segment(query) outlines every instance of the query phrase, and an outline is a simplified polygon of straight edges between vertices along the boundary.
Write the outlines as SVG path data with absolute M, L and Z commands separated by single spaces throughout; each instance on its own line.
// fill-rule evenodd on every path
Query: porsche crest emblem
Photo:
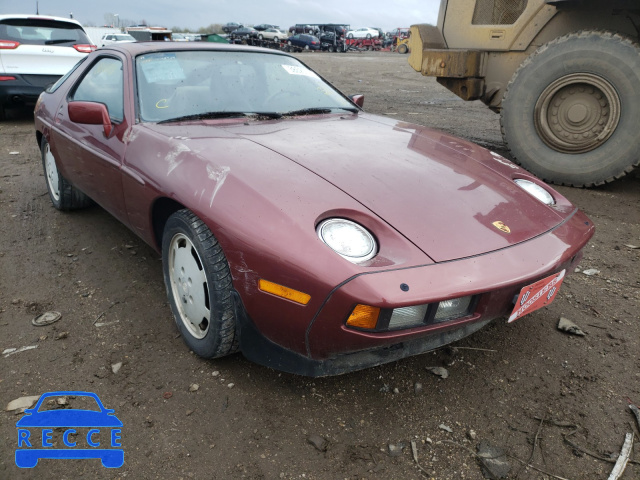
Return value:
M 492 223 L 493 225 L 494 226 L 501 231 L 508 234 L 511 232 L 510 228 L 501 221 L 496 221 Z

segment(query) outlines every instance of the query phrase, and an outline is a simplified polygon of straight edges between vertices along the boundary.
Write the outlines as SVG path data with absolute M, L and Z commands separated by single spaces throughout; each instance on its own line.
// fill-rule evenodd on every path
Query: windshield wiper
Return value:
M 55 40 L 51 40 L 45 41 L 45 45 L 50 45 L 64 43 L 73 42 L 76 40 L 72 39 L 57 39 Z
M 248 117 L 265 117 L 278 119 L 282 117 L 281 114 L 274 112 L 242 112 L 221 111 L 217 112 L 207 112 L 182 116 L 168 119 L 157 122 L 159 124 L 193 120 L 210 119 L 225 118 Z
M 283 116 L 292 116 L 307 115 L 322 114 L 331 113 L 332 111 L 337 109 L 351 112 L 355 114 L 358 113 L 358 109 L 349 107 L 315 107 L 313 108 L 306 108 L 282 113 Z

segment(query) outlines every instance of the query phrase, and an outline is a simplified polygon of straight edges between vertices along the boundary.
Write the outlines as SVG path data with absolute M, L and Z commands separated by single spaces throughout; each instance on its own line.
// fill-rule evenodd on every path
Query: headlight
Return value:
M 472 300 L 472 296 L 468 296 L 442 301 L 439 303 L 437 311 L 434 318 L 436 323 L 446 320 L 463 317 L 469 314 L 469 309 Z
M 322 221 L 317 227 L 317 233 L 320 239 L 342 257 L 354 263 L 361 263 L 374 257 L 377 253 L 377 247 L 376 242 L 370 232 L 360 225 L 352 221 L 338 218 L 333 218 Z
M 389 323 L 389 329 L 394 329 L 407 328 L 423 324 L 426 316 L 429 305 L 425 303 L 424 305 L 420 305 L 393 309 L 393 311 Z
M 548 205 L 555 205 L 555 200 L 551 194 L 546 190 L 542 187 L 531 181 L 523 179 L 515 179 L 514 182 L 521 188 L 540 201 Z

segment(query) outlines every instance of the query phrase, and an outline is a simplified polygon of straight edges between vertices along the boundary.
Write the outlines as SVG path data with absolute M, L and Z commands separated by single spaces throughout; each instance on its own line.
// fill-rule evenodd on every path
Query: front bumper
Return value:
M 594 226 L 584 214 L 576 210 L 568 219 L 551 231 L 525 242 L 495 252 L 447 262 L 379 272 L 365 273 L 354 276 L 332 290 L 306 328 L 304 352 L 295 352 L 280 346 L 263 336 L 251 320 L 240 312 L 240 347 L 244 355 L 252 361 L 280 370 L 310 376 L 334 375 L 373 366 L 429 351 L 462 338 L 480 329 L 494 319 L 508 315 L 521 288 L 563 269 L 570 273 L 580 260 L 582 249 L 594 233 Z M 479 300 L 474 311 L 469 316 L 437 324 L 386 332 L 370 332 L 347 327 L 345 322 L 353 307 L 359 303 L 384 308 L 394 308 L 435 302 L 468 295 L 478 295 Z M 408 292 L 401 289 L 400 284 L 410 285 Z

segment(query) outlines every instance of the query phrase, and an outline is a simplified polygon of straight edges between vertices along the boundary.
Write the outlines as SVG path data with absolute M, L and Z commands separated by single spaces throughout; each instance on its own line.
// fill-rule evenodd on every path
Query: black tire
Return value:
M 205 358 L 217 358 L 233 353 L 238 349 L 236 334 L 236 319 L 232 294 L 233 289 L 230 270 L 225 256 L 217 240 L 207 226 L 191 210 L 183 209 L 170 216 L 164 228 L 162 243 L 163 272 L 168 299 L 178 328 L 187 346 L 198 355 Z
M 366 39 L 371 39 L 372 37 L 370 33 L 367 33 L 366 35 Z
M 258 34 L 258 39 L 260 40 L 264 40 L 262 39 L 264 38 L 262 34 L 260 34 L 259 36 Z
M 68 211 L 86 208 L 93 205 L 93 201 L 86 195 L 78 189 L 70 184 L 60 173 L 57 166 L 57 161 L 51 151 L 50 146 L 47 140 L 43 138 L 41 145 L 41 155 L 45 179 L 50 200 L 55 208 L 62 211 Z
M 334 48 L 333 45 L 329 45 L 327 49 L 329 53 L 333 53 L 334 52 Z
M 275 36 L 273 39 L 274 42 L 279 43 L 279 37 Z
M 306 51 L 310 50 L 310 46 L 309 45 L 305 45 L 304 47 L 304 51 L 305 49 Z
M 401 44 L 397 49 L 398 53 L 402 54 L 406 54 L 408 52 L 408 48 L 406 44 Z
M 350 33 L 347 38 L 351 39 L 355 38 L 354 37 L 353 33 Z
M 548 182 L 579 187 L 601 185 L 621 177 L 640 164 L 640 137 L 637 133 L 637 120 L 640 114 L 640 46 L 631 39 L 614 33 L 595 31 L 583 31 L 558 38 L 542 46 L 522 64 L 513 76 L 508 86 L 502 103 L 501 126 L 503 137 L 516 162 Z

